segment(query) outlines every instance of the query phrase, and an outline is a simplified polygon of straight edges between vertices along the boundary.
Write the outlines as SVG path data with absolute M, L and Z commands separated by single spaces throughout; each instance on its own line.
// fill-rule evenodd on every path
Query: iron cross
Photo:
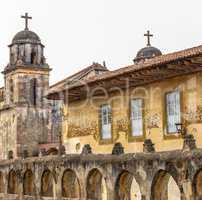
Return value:
M 33 18 L 31 17 L 30 16 L 29 18 L 28 13 L 25 13 L 25 15 L 20 17 L 25 19 L 25 30 L 28 30 L 28 20 Z
M 147 46 L 151 46 L 150 39 L 150 37 L 153 37 L 153 34 L 150 34 L 150 33 L 149 29 L 146 34 L 143 35 L 146 37 L 147 37 Z

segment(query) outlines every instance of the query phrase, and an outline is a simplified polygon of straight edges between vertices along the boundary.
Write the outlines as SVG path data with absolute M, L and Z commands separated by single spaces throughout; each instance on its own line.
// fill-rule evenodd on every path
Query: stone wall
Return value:
M 0 124 L 1 130 L 0 145 L 1 153 L 0 157 L 4 159 L 8 158 L 8 154 L 11 150 L 13 153 L 13 157 L 21 157 L 24 151 L 26 151 L 28 155 L 38 155 L 39 149 L 39 145 L 42 143 L 47 143 L 52 141 L 49 141 L 49 136 L 51 133 L 51 106 L 48 101 L 45 97 L 45 92 L 47 92 L 49 85 L 49 69 L 25 67 L 22 66 L 17 68 L 17 69 L 6 74 L 5 75 L 5 99 L 4 103 L 1 107 L 0 112 Z
M 181 151 L 183 150 L 157 153 L 137 153 L 114 155 L 106 154 L 93 154 L 88 151 L 81 154 L 72 154 L 61 156 L 50 156 L 44 157 L 2 161 L 0 163 L 0 199 L 12 200 L 16 199 L 21 200 L 91 200 L 165 200 L 198 200 L 202 199 L 202 192 L 201 188 L 202 176 L 202 149 L 197 149 L 190 151 Z
M 12 108 L 6 108 L 2 110 L 1 109 L 0 116 L 0 154 L 0 158 L 3 159 L 7 159 L 9 151 L 11 151 L 15 154 L 12 156 L 16 156 L 17 142 L 16 143 L 17 135 L 17 125 L 18 113 Z

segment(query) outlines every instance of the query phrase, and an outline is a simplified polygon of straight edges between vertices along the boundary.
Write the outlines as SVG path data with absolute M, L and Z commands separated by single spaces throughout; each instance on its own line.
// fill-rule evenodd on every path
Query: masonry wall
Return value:
M 17 147 L 17 141 L 16 143 L 17 137 L 17 122 L 18 114 L 14 109 L 10 108 L 9 109 L 1 110 L 0 113 L 0 152 L 0 158 L 3 159 L 7 159 L 8 157 L 8 153 L 9 151 L 13 151 L 15 156 L 17 152 L 16 153 Z
M 12 200 L 16 199 L 21 200 L 76 200 L 123 200 L 127 199 L 138 200 L 200 200 L 202 196 L 201 189 L 201 159 L 202 153 L 201 149 L 196 149 L 191 151 L 175 151 L 160 153 L 143 153 L 115 155 L 105 154 L 98 155 L 92 154 L 87 154 L 75 155 L 71 154 L 62 156 L 53 156 L 5 161 L 0 161 L 0 199 Z
M 1 158 L 8 158 L 8 152 L 12 151 L 14 157 L 21 157 L 25 151 L 26 151 L 29 156 L 37 155 L 39 152 L 39 145 L 42 143 L 46 143 L 51 142 L 49 136 L 51 132 L 51 120 L 50 116 L 51 112 L 51 105 L 49 105 L 48 100 L 44 97 L 45 93 L 48 89 L 49 85 L 49 70 L 39 69 L 41 68 L 18 67 L 17 69 L 6 74 L 5 75 L 4 101 L 1 105 L 0 112 L 0 117 L 1 137 L 0 146 L 2 154 Z M 35 83 L 32 81 L 35 80 Z

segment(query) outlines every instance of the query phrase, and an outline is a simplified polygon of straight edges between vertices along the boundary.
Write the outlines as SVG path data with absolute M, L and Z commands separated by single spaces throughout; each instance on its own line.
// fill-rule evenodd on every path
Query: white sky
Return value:
M 202 44 L 202 0 L 102 0 L 5 0 L 1 2 L 0 13 L 0 23 L 1 27 L 0 38 L 0 70 L 2 71 L 8 60 L 8 49 L 7 45 L 10 44 L 13 37 L 16 33 L 24 28 L 24 20 L 19 17 L 27 11 L 33 18 L 29 24 L 30 29 L 37 33 L 45 46 L 45 55 L 52 70 L 50 80 L 51 84 L 62 79 L 71 74 L 76 72 L 81 69 L 90 65 L 93 61 L 102 63 L 105 59 L 108 68 L 112 70 L 127 65 L 132 64 L 132 60 L 135 56 L 138 50 L 147 44 L 143 35 L 149 28 L 154 35 L 151 41 L 152 46 L 158 47 L 164 53 L 170 52 Z M 0 85 L 3 86 L 3 74 L 0 79 Z

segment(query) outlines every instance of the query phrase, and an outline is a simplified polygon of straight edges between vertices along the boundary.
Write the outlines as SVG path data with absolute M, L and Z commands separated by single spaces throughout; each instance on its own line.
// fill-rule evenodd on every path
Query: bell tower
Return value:
M 29 30 L 28 24 L 28 20 L 32 19 L 26 12 L 25 15 L 21 16 L 25 21 L 25 29 L 17 33 L 12 40 L 11 44 L 8 46 L 10 50 L 10 56 L 8 64 L 3 71 L 5 83 L 5 106 L 13 109 L 13 116 L 16 121 L 16 133 L 14 130 L 12 137 L 16 138 L 15 145 L 7 147 L 7 151 L 12 151 L 17 158 L 22 152 L 26 150 L 30 155 L 37 151 L 39 144 L 45 142 L 47 139 L 49 130 L 48 127 L 49 109 L 47 100 L 44 96 L 49 87 L 49 76 L 50 68 L 44 56 L 44 47 L 39 36 L 34 32 Z

